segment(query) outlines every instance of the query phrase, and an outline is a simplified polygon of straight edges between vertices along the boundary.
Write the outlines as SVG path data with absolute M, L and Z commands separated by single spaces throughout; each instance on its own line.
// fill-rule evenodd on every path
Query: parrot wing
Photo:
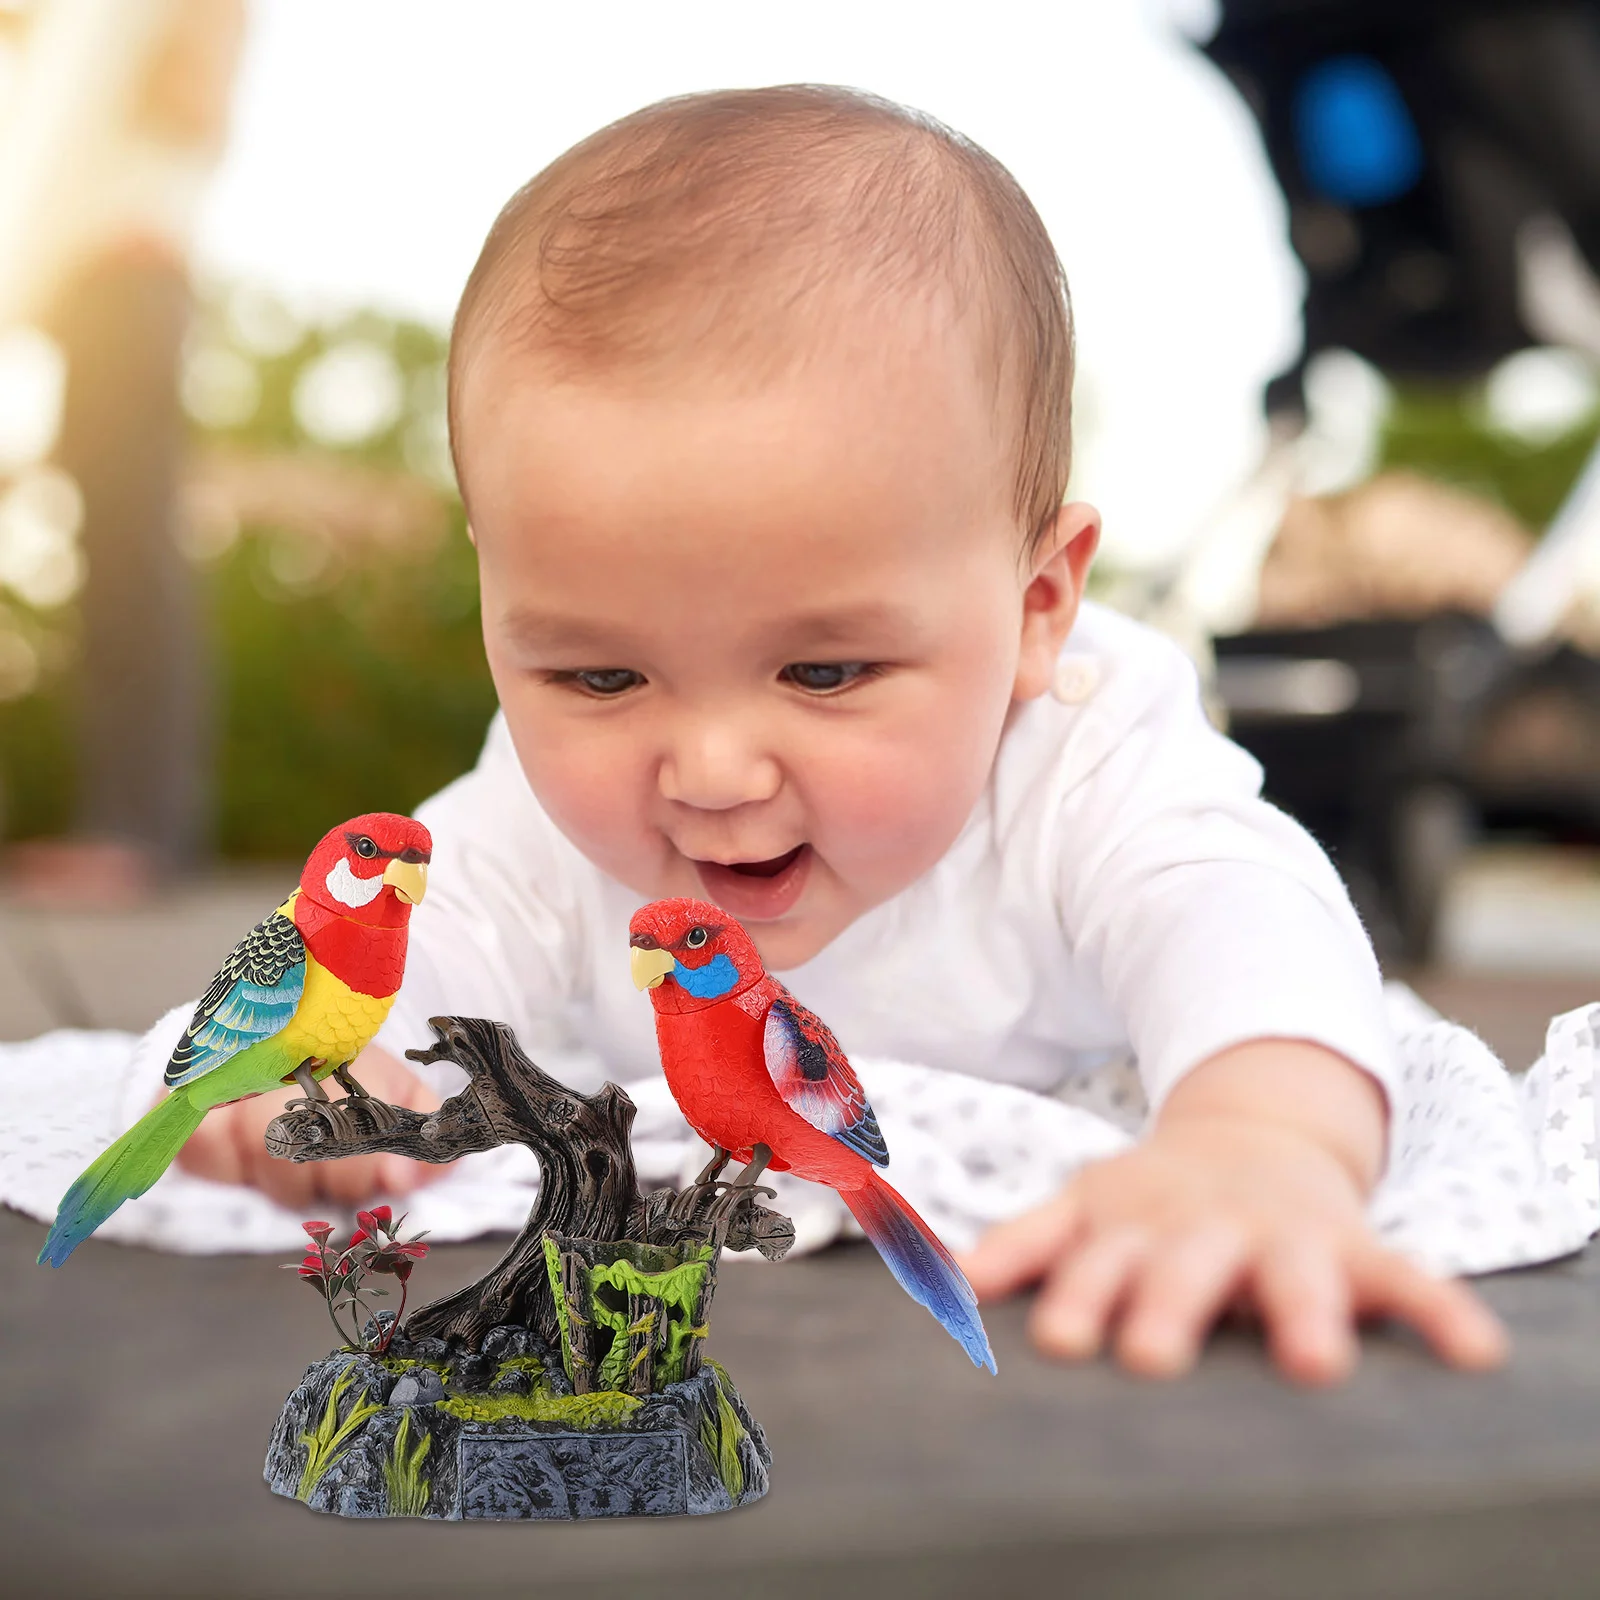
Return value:
M 808 1122 L 880 1168 L 888 1166 L 889 1155 L 874 1112 L 851 1065 L 829 1028 L 773 979 L 776 996 L 768 1009 L 764 1029 L 764 1055 L 767 1068 L 784 1101 Z
M 224 961 L 198 1005 L 165 1070 L 165 1086 L 176 1089 L 221 1066 L 237 1053 L 280 1032 L 294 1016 L 305 987 L 306 947 L 292 919 L 279 909 L 253 928 Z

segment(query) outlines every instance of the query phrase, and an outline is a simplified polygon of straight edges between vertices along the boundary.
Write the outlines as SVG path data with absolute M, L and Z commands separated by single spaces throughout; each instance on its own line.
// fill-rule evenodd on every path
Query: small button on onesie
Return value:
M 1101 673 L 1098 662 L 1092 657 L 1081 655 L 1069 655 L 1059 661 L 1053 678 L 1052 693 L 1057 700 L 1068 705 L 1082 705 L 1094 694 L 1100 683 Z

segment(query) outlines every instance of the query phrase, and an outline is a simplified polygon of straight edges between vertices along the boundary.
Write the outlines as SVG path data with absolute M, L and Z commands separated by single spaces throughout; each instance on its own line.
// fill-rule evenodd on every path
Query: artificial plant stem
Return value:
M 325 1289 L 325 1302 L 332 1322 L 343 1344 L 347 1347 L 353 1346 L 360 1348 L 360 1339 L 352 1339 L 338 1320 L 334 1310 L 332 1297 Z
M 399 1327 L 405 1311 L 407 1292 L 407 1283 L 405 1279 L 401 1279 L 401 1300 L 395 1317 L 390 1325 L 379 1349 L 378 1354 L 386 1354 Z

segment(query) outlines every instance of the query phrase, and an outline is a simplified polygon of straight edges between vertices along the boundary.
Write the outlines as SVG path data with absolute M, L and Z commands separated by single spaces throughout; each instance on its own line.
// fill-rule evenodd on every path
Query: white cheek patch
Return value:
M 340 902 L 353 908 L 367 906 L 380 894 L 384 886 L 384 880 L 381 873 L 370 878 L 359 878 L 352 872 L 345 858 L 340 858 L 325 880 L 325 885 L 331 895 Z

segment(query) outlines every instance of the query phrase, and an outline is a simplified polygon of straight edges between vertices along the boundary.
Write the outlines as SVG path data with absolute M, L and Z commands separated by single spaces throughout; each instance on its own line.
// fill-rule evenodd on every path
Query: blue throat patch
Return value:
M 713 999 L 729 993 L 739 982 L 738 969 L 726 953 L 720 953 L 700 968 L 689 968 L 680 961 L 674 967 L 672 976 L 677 983 L 696 998 Z

